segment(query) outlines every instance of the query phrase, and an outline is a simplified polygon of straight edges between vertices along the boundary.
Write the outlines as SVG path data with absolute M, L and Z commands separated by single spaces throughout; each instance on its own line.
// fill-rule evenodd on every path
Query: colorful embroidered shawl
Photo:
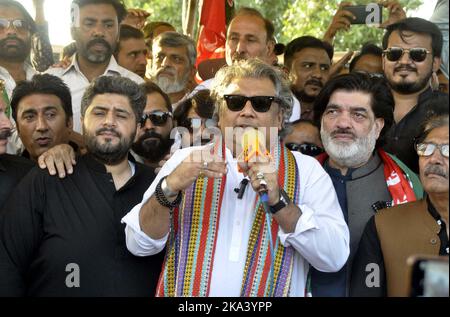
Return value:
M 221 179 L 199 178 L 194 184 L 183 193 L 183 198 L 179 208 L 175 209 L 172 215 L 171 232 L 168 239 L 166 256 L 158 284 L 156 296 L 209 296 L 210 282 L 222 202 L 226 179 L 226 175 Z M 271 258 L 267 224 L 265 220 L 266 214 L 258 195 L 255 204 L 255 215 L 248 243 L 247 255 L 240 296 L 288 296 L 293 268 L 294 249 L 290 247 L 285 247 L 278 241 L 278 224 L 270 217 L 271 227 L 275 253 L 272 294 L 268 294 L 271 284 L 270 278 Z M 299 177 L 297 165 L 294 157 L 290 151 L 282 145 L 278 144 L 275 155 L 279 173 L 278 182 L 282 186 L 294 203 L 298 204 L 299 196 Z M 220 156 L 225 157 L 225 148 L 223 142 L 218 150 Z

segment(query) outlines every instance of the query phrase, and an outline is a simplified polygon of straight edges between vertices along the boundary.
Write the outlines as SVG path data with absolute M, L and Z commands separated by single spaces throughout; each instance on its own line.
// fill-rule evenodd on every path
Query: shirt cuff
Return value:
M 139 216 L 140 210 L 143 204 L 141 203 L 136 206 L 126 215 L 122 218 L 121 222 L 126 224 L 125 230 L 126 240 L 126 244 L 129 251 L 133 254 L 137 256 L 147 256 L 156 254 L 162 251 L 166 244 L 168 238 L 169 232 L 163 238 L 155 240 L 150 237 L 141 230 L 139 222 Z
M 296 240 L 301 239 L 303 233 L 312 229 L 320 229 L 314 217 L 314 213 L 311 208 L 310 208 L 305 205 L 300 205 L 299 207 L 302 213 L 299 218 L 295 227 L 295 231 L 290 233 L 285 233 L 281 227 L 279 229 L 278 234 L 281 244 L 285 247 L 291 246 L 290 241 L 294 239 Z

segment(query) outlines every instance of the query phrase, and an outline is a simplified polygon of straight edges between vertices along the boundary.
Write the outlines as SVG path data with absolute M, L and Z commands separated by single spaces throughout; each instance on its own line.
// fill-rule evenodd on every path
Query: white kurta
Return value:
M 294 255 L 294 265 L 290 292 L 290 296 L 304 296 L 305 287 L 309 264 L 321 271 L 328 272 L 338 271 L 345 263 L 349 254 L 349 232 L 346 224 L 331 180 L 328 175 L 314 158 L 293 151 L 299 169 L 300 187 L 300 197 L 298 206 L 301 210 L 302 214 L 295 227 L 295 232 L 287 234 L 280 229 L 278 233 L 281 243 L 285 246 L 291 245 L 296 251 Z M 243 175 L 237 171 L 237 162 L 233 159 L 231 151 L 226 149 L 226 158 L 228 165 L 228 170 L 224 195 L 221 208 L 216 248 L 212 269 L 210 296 L 239 296 L 241 287 L 247 251 L 247 243 L 251 231 L 256 193 L 249 184 L 242 199 L 238 199 L 234 189 L 238 187 Z M 141 207 L 153 194 L 157 184 L 161 178 L 171 173 L 189 154 L 193 150 L 202 147 L 192 147 L 179 150 L 168 160 L 144 195 L 143 201 L 132 209 L 122 220 L 126 225 L 126 240 L 129 251 L 138 256 L 146 256 L 156 254 L 164 248 L 168 235 L 160 240 L 153 240 L 141 231 L 139 223 L 139 214 Z

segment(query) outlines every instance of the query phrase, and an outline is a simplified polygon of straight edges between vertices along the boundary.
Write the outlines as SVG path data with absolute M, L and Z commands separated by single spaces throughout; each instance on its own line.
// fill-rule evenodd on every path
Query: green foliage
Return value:
M 274 23 L 276 32 L 275 34 L 279 42 L 286 43 L 299 36 L 306 35 L 311 35 L 320 38 L 322 38 L 339 5 L 340 0 L 235 0 L 235 6 L 238 8 L 244 6 L 252 7 L 257 9 L 265 16 Z M 130 8 L 143 8 L 152 13 L 150 20 L 156 21 L 157 20 L 169 22 L 181 32 L 181 16 L 182 0 L 166 0 L 162 1 L 152 0 L 124 0 L 125 4 Z M 366 42 L 381 43 L 381 39 L 383 34 L 383 30 L 363 25 L 352 25 L 350 31 L 338 33 L 335 38 L 335 51 L 357 50 Z M 413 10 L 420 6 L 425 0 L 399 0 L 408 15 L 408 11 Z M 353 2 L 359 4 L 364 4 L 376 1 L 373 0 L 354 0 Z M 383 19 L 387 19 L 387 10 L 383 10 Z

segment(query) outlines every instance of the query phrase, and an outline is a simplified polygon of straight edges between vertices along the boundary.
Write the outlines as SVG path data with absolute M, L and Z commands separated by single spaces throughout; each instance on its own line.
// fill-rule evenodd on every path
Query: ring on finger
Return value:
M 256 177 L 258 180 L 263 180 L 265 178 L 263 173 L 261 172 L 257 172 Z

